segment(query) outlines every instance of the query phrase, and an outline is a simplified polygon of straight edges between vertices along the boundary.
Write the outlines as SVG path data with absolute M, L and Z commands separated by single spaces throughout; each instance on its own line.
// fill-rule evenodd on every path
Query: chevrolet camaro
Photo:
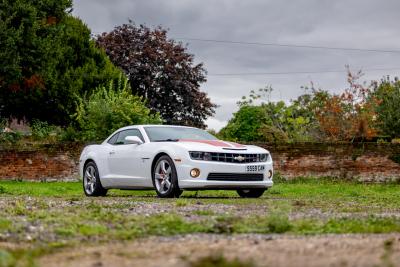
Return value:
M 268 151 L 260 147 L 252 145 L 244 145 L 220 140 L 203 130 L 191 127 L 159 125 L 138 125 L 121 128 L 114 132 L 101 144 L 86 146 L 81 153 L 79 170 L 83 181 L 84 193 L 88 196 L 105 196 L 108 189 L 154 189 L 159 197 L 179 197 L 183 190 L 219 189 L 230 190 L 236 190 L 240 197 L 260 197 L 267 189 L 273 185 L 273 168 L 271 155 Z

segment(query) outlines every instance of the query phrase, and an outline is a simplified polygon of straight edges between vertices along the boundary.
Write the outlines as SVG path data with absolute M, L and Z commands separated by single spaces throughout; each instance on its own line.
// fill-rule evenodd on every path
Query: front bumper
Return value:
M 233 189 L 256 188 L 268 188 L 273 186 L 272 176 L 268 178 L 270 170 L 273 174 L 273 168 L 272 161 L 245 164 L 205 161 L 190 160 L 183 163 L 176 163 L 176 170 L 177 170 L 179 187 L 183 189 Z M 246 166 L 250 166 L 253 165 L 264 165 L 265 167 L 263 171 L 250 173 L 263 173 L 263 181 L 235 181 L 231 180 L 227 181 L 223 181 L 207 180 L 209 173 L 230 173 L 237 174 L 235 173 L 246 174 Z M 190 171 L 194 168 L 198 168 L 200 171 L 200 176 L 196 178 L 190 177 Z

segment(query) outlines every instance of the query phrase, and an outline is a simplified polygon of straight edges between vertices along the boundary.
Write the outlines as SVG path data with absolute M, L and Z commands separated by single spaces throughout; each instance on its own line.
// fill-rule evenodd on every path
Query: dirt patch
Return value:
M 255 266 L 400 266 L 400 234 L 378 235 L 331 235 L 302 237 L 282 235 L 235 235 L 229 236 L 204 234 L 202 235 L 192 235 L 169 237 L 153 237 L 130 242 L 105 244 L 97 246 L 87 246 L 64 250 L 51 255 L 46 255 L 39 260 L 39 266 L 49 267 L 54 266 L 64 267 L 71 266 L 143 266 L 184 267 L 202 257 L 220 253 L 229 259 L 249 260 L 254 262 Z

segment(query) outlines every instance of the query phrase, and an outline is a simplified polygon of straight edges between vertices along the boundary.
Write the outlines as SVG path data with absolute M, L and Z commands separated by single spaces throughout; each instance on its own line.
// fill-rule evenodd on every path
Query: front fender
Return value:
M 85 163 L 89 161 L 89 160 L 93 161 L 96 165 L 98 169 L 100 179 L 102 176 L 102 174 L 106 173 L 107 164 L 105 164 L 105 159 L 103 155 L 105 154 L 104 151 L 100 151 L 101 149 L 99 145 L 92 145 L 90 146 L 85 147 L 80 156 L 79 163 L 79 174 L 82 179 L 83 177 L 83 171 Z

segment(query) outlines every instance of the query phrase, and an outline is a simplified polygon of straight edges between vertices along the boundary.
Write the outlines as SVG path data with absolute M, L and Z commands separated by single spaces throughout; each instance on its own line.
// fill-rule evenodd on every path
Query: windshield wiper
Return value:
M 155 140 L 151 142 L 176 142 L 180 140 L 178 139 L 163 139 L 161 140 Z

